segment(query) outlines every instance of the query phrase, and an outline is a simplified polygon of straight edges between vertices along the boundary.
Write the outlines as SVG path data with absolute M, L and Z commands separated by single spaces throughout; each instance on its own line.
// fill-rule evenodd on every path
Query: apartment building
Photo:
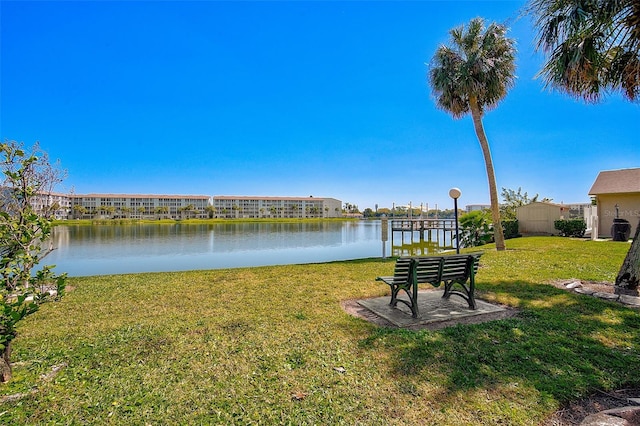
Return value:
M 329 198 L 301 197 L 272 197 L 250 196 L 213 196 L 213 211 L 214 217 L 221 218 L 333 218 L 342 216 L 342 205 L 340 200 Z
M 68 195 L 56 193 L 41 193 L 32 197 L 30 203 L 35 212 L 46 217 L 52 217 L 57 220 L 66 219 L 70 210 L 71 201 Z M 15 194 L 11 194 L 11 189 L 3 186 L 0 190 L 0 210 L 10 213 L 16 213 L 19 207 L 15 204 L 19 202 L 15 199 Z
M 473 211 L 479 211 L 486 210 L 491 208 L 491 204 L 470 204 L 465 206 L 465 213 L 469 213 Z
M 71 200 L 67 194 L 51 193 L 49 194 L 39 194 L 34 198 L 35 202 L 34 208 L 36 212 L 50 211 L 54 218 L 58 220 L 67 218 L 71 207 Z
M 298 197 L 217 196 L 212 197 L 205 195 L 157 195 L 127 194 L 52 194 L 36 196 L 34 208 L 40 213 L 54 205 L 55 219 L 152 219 L 229 218 L 329 218 L 342 217 L 342 201 L 332 198 Z
M 70 218 L 84 219 L 107 218 L 159 219 L 166 218 L 178 219 L 199 218 L 209 218 L 211 196 L 201 195 L 152 195 L 98 194 L 76 195 L 68 195 L 71 202 L 69 214 Z

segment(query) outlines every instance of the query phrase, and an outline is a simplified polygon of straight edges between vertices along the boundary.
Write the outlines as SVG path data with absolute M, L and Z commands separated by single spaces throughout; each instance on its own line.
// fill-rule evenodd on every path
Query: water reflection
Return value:
M 71 276 L 173 271 L 319 262 L 383 256 L 380 221 L 329 221 L 324 222 L 274 223 L 159 224 L 107 225 L 83 226 L 75 225 L 54 227 L 53 236 L 56 250 L 45 259 L 45 264 L 55 264 L 57 273 L 66 272 Z M 385 247 L 385 256 L 422 255 L 437 253 L 446 242 L 440 240 L 441 236 L 433 235 L 434 241 L 414 240 L 410 233 L 405 235 Z
M 453 248 L 451 239 L 449 233 L 442 230 L 434 230 L 424 233 L 424 238 L 420 238 L 420 232 L 415 232 L 395 233 L 392 243 L 391 255 L 395 257 L 404 256 L 423 256 L 437 254 L 445 250 L 450 250 Z
M 56 272 L 67 272 L 72 276 L 158 271 L 170 271 L 317 262 L 381 256 L 380 241 L 380 221 L 305 223 L 234 223 L 206 224 L 147 224 L 82 226 L 76 225 L 55 227 L 53 232 L 54 244 L 57 249 L 45 259 L 45 264 L 56 264 Z
M 437 243 L 432 241 L 427 240 L 425 241 L 421 241 L 396 245 L 392 246 L 392 256 L 396 257 L 405 256 L 423 256 L 436 254 L 442 251 L 442 247 L 440 247 Z

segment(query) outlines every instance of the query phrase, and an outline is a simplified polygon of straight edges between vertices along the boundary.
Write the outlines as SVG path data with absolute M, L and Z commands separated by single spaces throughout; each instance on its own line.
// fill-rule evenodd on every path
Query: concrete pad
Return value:
M 390 296 L 360 300 L 357 303 L 398 327 L 407 328 L 442 323 L 479 322 L 501 318 L 500 313 L 506 313 L 507 308 L 476 299 L 477 310 L 469 309 L 467 302 L 460 297 L 453 295 L 448 299 L 442 299 L 443 291 L 426 290 L 418 292 L 418 308 L 419 314 L 418 318 L 413 318 L 410 309 L 403 303 L 399 302 L 396 307 L 389 306 Z

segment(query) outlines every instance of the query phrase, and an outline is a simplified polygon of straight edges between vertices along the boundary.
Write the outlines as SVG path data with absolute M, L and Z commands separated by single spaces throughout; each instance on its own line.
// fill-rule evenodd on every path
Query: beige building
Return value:
M 67 218 L 71 207 L 71 201 L 67 194 L 54 193 L 44 194 L 41 193 L 35 196 L 32 205 L 36 212 L 41 213 L 48 211 L 52 213 L 54 218 L 58 220 Z
M 332 198 L 295 197 L 216 196 L 212 198 L 206 195 L 153 195 L 131 194 L 51 194 L 38 197 L 34 206 L 37 211 L 44 211 L 45 206 L 56 206 L 55 215 L 57 219 L 73 218 L 78 219 L 117 219 L 121 218 L 142 219 L 181 219 L 214 217 L 219 218 L 333 218 L 342 217 L 342 201 Z
M 71 201 L 70 218 L 119 218 L 152 219 L 171 218 L 176 219 L 199 218 L 205 218 L 209 217 L 208 207 L 210 203 L 210 196 L 202 195 L 163 195 L 97 194 L 77 195 L 69 195 Z
M 636 228 L 640 219 L 640 168 L 633 168 L 600 172 L 589 192 L 589 195 L 594 198 L 597 206 L 598 224 L 598 236 L 602 238 L 607 238 L 611 237 L 611 230 L 614 218 L 626 219 L 631 224 L 631 237 L 635 234 Z
M 572 217 L 571 210 L 571 206 L 567 205 L 544 202 L 534 202 L 517 208 L 518 232 L 524 235 L 558 235 L 559 231 L 555 229 L 555 220 L 568 219 Z
M 490 210 L 492 205 L 488 204 L 469 204 L 471 205 L 466 205 L 465 208 L 466 213 L 469 213 L 475 211 Z
M 298 197 L 271 197 L 249 196 L 213 196 L 213 203 L 214 216 L 220 218 L 334 218 L 342 216 L 341 201 L 333 198 Z

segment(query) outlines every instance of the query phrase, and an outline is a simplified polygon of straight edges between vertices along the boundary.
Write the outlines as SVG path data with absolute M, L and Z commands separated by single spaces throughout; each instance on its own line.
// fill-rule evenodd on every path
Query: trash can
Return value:
M 631 230 L 631 226 L 628 220 L 617 218 L 613 218 L 613 224 L 611 230 L 611 234 L 613 238 L 613 241 L 627 241 L 629 238 Z

